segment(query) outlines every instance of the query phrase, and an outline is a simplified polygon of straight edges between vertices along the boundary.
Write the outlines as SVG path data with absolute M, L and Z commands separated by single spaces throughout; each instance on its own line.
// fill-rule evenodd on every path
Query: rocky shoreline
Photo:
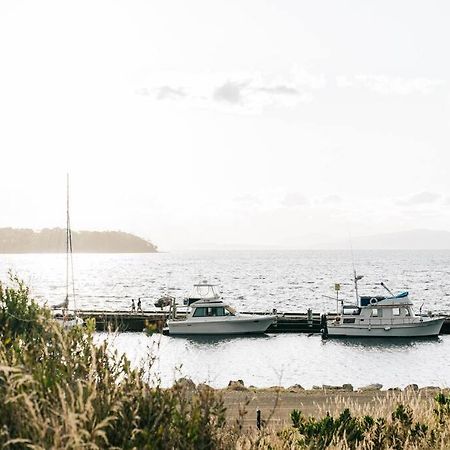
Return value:
M 409 384 L 403 388 L 397 387 L 391 387 L 384 390 L 382 384 L 378 383 L 374 383 L 355 388 L 352 384 L 332 385 L 324 384 L 320 386 L 315 384 L 310 390 L 298 384 L 287 387 L 277 386 L 264 387 L 260 388 L 252 385 L 246 386 L 243 380 L 230 380 L 227 387 L 223 388 L 213 388 L 205 383 L 201 383 L 196 386 L 194 382 L 188 378 L 182 378 L 177 380 L 176 384 L 184 386 L 189 389 L 196 389 L 209 388 L 219 392 L 223 392 L 229 390 L 234 391 L 249 392 L 253 391 L 288 392 L 294 393 L 305 392 L 328 392 L 326 391 L 340 392 L 417 392 L 421 391 L 426 392 L 440 392 L 448 389 L 435 386 L 428 386 L 420 387 L 416 384 Z

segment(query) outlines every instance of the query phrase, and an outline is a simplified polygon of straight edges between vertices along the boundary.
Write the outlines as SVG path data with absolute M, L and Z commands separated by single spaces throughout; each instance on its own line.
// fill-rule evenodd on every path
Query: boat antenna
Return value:
M 355 290 L 356 303 L 358 306 L 360 302 L 359 298 L 358 289 L 358 281 L 362 279 L 364 277 L 361 275 L 357 275 L 355 265 L 355 261 L 353 248 L 351 234 L 350 229 L 348 230 L 349 236 L 349 242 L 351 254 L 352 261 L 353 273 L 354 282 Z
M 172 273 L 173 272 L 169 271 L 167 273 L 167 284 L 166 288 L 167 292 L 167 297 L 170 297 L 170 293 L 171 277 Z

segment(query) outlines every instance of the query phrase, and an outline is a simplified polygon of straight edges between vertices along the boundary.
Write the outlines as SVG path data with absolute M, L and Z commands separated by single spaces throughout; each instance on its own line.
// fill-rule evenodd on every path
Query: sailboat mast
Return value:
M 70 193 L 69 176 L 67 173 L 67 217 L 66 232 L 67 236 L 66 243 L 66 253 L 67 257 L 66 266 L 66 273 L 67 279 L 66 283 L 67 297 L 67 302 L 68 304 L 69 286 L 69 266 L 70 264 L 72 289 L 73 307 L 75 314 L 77 309 L 76 307 L 75 290 L 74 276 L 73 255 L 72 234 L 71 230 L 70 215 Z
M 67 174 L 66 179 L 66 303 L 68 306 L 69 290 L 69 256 L 70 236 L 69 232 L 70 228 L 69 203 L 69 174 Z

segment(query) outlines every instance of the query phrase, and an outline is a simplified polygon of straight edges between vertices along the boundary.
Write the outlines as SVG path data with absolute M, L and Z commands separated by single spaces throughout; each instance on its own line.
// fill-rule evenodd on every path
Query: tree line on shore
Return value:
M 72 231 L 72 237 L 73 251 L 83 253 L 150 253 L 157 252 L 157 246 L 150 242 L 132 234 L 119 231 Z M 61 228 L 43 229 L 39 231 L 28 229 L 0 228 L 0 253 L 61 253 L 66 251 L 66 230 Z

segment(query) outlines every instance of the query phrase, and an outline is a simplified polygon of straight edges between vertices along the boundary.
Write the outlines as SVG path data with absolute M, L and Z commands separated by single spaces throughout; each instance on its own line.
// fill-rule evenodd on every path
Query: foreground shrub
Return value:
M 353 417 L 347 408 L 336 419 L 328 414 L 322 418 L 304 417 L 300 410 L 292 410 L 291 415 L 292 426 L 299 432 L 296 443 L 299 448 L 307 448 L 320 450 L 340 446 L 351 449 L 361 448 L 368 449 L 390 449 L 403 450 L 409 448 L 448 448 L 449 438 L 448 422 L 450 415 L 450 397 L 440 393 L 435 398 L 436 406 L 433 411 L 434 415 L 431 420 L 426 422 L 414 419 L 414 414 L 412 408 L 399 403 L 388 419 L 380 417 L 375 418 L 369 415 L 358 417 Z M 279 435 L 292 441 L 292 434 L 285 431 Z
M 132 369 L 126 357 L 110 350 L 107 344 L 95 345 L 93 341 L 93 326 L 64 330 L 52 317 L 51 312 L 38 306 L 30 297 L 27 289 L 18 279 L 12 279 L 9 288 L 0 283 L 0 448 L 26 448 L 49 449 L 53 448 L 188 449 L 217 449 L 225 446 L 223 428 L 225 424 L 223 403 L 209 390 L 188 390 L 181 385 L 168 390 L 157 387 L 152 388 L 144 381 L 143 370 Z

